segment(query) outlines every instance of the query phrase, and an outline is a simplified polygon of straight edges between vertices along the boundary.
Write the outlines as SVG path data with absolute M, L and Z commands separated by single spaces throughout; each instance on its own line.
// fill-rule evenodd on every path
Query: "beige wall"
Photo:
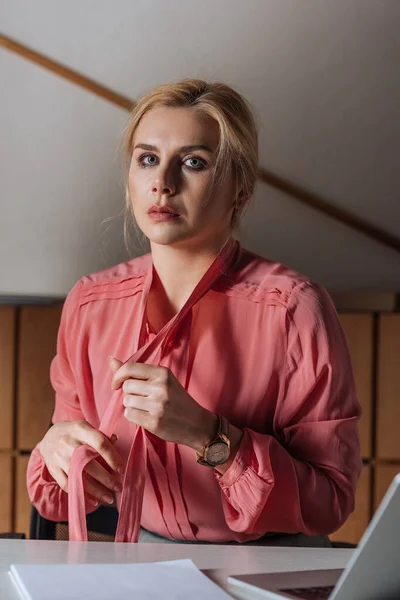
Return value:
M 2 33 L 133 99 L 144 89 L 164 81 L 192 75 L 227 81 L 248 97 L 255 109 L 260 127 L 261 165 L 321 195 L 333 203 L 400 237 L 400 218 L 398 157 L 400 153 L 400 87 L 398 73 L 400 10 L 399 0 L 248 0 L 203 0 L 200 11 L 196 3 L 182 0 L 141 2 L 100 0 L 79 2 L 4 0 L 0 5 Z M 116 151 L 118 137 L 126 118 L 125 111 L 0 47 L 0 77 L 3 84 L 0 100 L 1 157 L 0 164 L 0 294 L 64 295 L 82 274 L 94 271 L 125 259 L 120 218 L 104 224 L 104 219 L 119 215 L 123 202 Z M 397 254 L 261 184 L 240 235 L 246 246 L 309 274 L 330 288 L 399 289 L 400 262 Z

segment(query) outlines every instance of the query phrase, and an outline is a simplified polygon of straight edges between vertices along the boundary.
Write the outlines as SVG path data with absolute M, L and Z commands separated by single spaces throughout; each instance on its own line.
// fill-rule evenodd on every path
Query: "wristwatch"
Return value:
M 224 463 L 229 459 L 231 448 L 231 441 L 229 435 L 229 422 L 225 417 L 218 415 L 218 425 L 216 437 L 203 448 L 202 452 L 196 454 L 198 463 L 205 466 L 214 467 Z

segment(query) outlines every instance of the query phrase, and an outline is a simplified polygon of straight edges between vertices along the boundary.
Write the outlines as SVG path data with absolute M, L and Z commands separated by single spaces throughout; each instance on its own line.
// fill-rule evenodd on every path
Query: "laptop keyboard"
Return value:
M 308 600 L 327 600 L 333 591 L 335 586 L 319 586 L 317 587 L 298 588 L 288 589 L 283 589 L 279 591 L 281 591 L 301 599 Z

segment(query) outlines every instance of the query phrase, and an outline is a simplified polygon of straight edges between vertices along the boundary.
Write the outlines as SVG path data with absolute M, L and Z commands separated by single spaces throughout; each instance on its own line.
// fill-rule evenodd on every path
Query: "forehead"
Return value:
M 135 143 L 146 143 L 158 146 L 165 145 L 174 145 L 179 146 L 199 144 L 208 146 L 214 149 L 217 147 L 219 140 L 219 127 L 217 122 L 211 117 L 203 113 L 190 108 L 157 107 L 152 109 L 145 114 L 140 121 L 135 133 L 134 140 Z

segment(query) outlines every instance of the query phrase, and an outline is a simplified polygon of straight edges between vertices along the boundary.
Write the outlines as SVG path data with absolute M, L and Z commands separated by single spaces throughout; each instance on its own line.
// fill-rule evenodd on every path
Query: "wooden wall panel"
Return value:
M 49 371 L 51 361 L 55 354 L 57 333 L 61 315 L 61 306 L 55 306 L 45 307 L 31 306 L 21 308 L 20 331 L 20 346 L 18 372 L 17 415 L 17 445 L 19 449 L 31 450 L 43 436 L 49 426 L 54 404 L 54 392 L 50 384 Z
M 339 317 L 345 333 L 352 361 L 358 397 L 362 408 L 362 416 L 359 423 L 359 427 L 361 450 L 363 458 L 370 458 L 372 454 L 372 392 L 373 370 L 373 315 L 364 313 L 360 314 L 352 313 L 341 313 Z
M 0 407 L 1 411 L 0 428 L 0 448 L 7 449 L 11 449 L 13 444 L 13 434 L 14 428 L 13 417 L 14 411 L 13 407 L 14 399 L 15 337 L 15 319 L 16 311 L 15 307 L 0 306 Z
M 8 533 L 12 531 L 12 476 L 13 460 L 10 455 L 3 453 L 5 454 L 0 454 L 0 475 L 1 473 L 0 482 L 0 533 Z
M 29 535 L 31 505 L 28 494 L 26 483 L 26 473 L 29 456 L 23 455 L 16 458 L 16 484 L 15 507 L 15 531 L 19 533 L 25 533 L 28 539 Z
M 400 438 L 396 429 L 400 420 L 400 314 L 386 314 L 381 316 L 379 325 L 380 341 L 379 347 L 377 424 L 372 422 L 374 318 L 371 313 L 340 313 L 340 317 L 348 343 L 352 359 L 358 394 L 364 412 L 360 424 L 360 439 L 363 458 L 372 458 L 374 463 L 374 489 L 372 489 L 372 467 L 364 465 L 357 489 L 355 510 L 344 525 L 331 536 L 331 540 L 358 543 L 370 521 L 372 496 L 376 508 L 395 474 L 400 471 Z M 13 400 L 15 396 L 14 382 L 17 381 L 16 434 L 16 448 L 22 450 L 30 450 L 43 436 L 49 425 L 54 403 L 54 393 L 50 385 L 49 372 L 50 363 L 55 354 L 57 333 L 62 306 L 26 306 L 19 309 L 19 339 L 16 341 L 16 307 L 0 307 L 0 402 L 3 417 L 0 421 L 0 446 L 8 450 L 13 447 Z M 8 452 L 0 453 L 0 531 L 10 531 L 14 520 L 14 531 L 28 534 L 31 508 L 26 488 L 26 469 L 29 457 L 21 454 L 13 459 Z M 373 427 L 377 427 L 377 456 L 373 456 Z M 399 464 L 379 464 L 380 459 L 389 459 L 399 460 Z M 15 366 L 15 344 L 19 346 L 18 358 Z M 15 498 L 12 497 L 14 476 L 15 480 Z
M 371 468 L 368 466 L 364 466 L 359 479 L 355 502 L 355 509 L 346 522 L 339 530 L 329 536 L 332 541 L 343 541 L 355 544 L 358 544 L 370 520 L 371 477 Z
M 374 509 L 376 510 L 378 507 L 393 479 L 400 471 L 400 463 L 396 465 L 378 465 L 375 470 L 374 502 Z
M 400 459 L 400 437 L 399 433 L 400 415 L 400 314 L 380 315 L 378 363 L 378 392 L 377 415 L 377 459 Z

